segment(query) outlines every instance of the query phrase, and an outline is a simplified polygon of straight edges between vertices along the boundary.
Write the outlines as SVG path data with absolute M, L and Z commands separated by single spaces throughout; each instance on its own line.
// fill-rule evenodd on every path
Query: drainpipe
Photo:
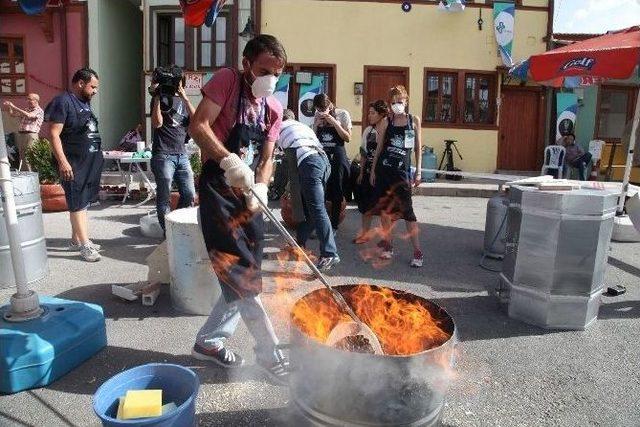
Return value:
M 67 22 L 66 7 L 63 1 L 61 8 L 61 48 L 63 49 L 62 60 L 62 86 L 65 90 L 69 90 L 68 60 L 69 52 L 67 32 Z
M 149 20 L 151 19 L 150 15 L 149 2 L 148 0 L 142 0 L 140 8 L 142 10 L 143 30 L 143 44 L 142 48 L 143 56 L 143 69 L 141 81 L 141 94 L 142 92 L 141 100 L 142 106 L 141 110 L 142 112 L 141 123 L 143 123 L 143 135 L 146 141 L 148 141 L 150 135 L 147 129 L 147 125 L 148 121 L 146 115 L 146 74 L 150 69 L 150 57 L 149 53 L 150 45 L 149 47 L 150 39 L 150 24 Z
M 149 5 L 148 0 L 142 0 L 142 4 L 141 7 L 143 15 L 143 64 L 144 72 L 150 71 L 149 44 L 150 37 L 149 36 L 149 18 L 150 20 L 149 11 Z
M 545 128 L 545 147 L 548 146 L 551 141 L 555 142 L 555 135 L 552 135 L 551 128 L 552 130 L 552 121 L 555 121 L 552 117 L 554 101 L 554 89 L 550 87 L 546 87 L 546 101 Z M 553 25 L 555 1 L 553 0 L 549 0 L 548 5 L 549 6 L 548 13 L 547 32 L 546 49 L 547 51 L 553 49 Z M 553 126 L 554 130 L 555 126 Z

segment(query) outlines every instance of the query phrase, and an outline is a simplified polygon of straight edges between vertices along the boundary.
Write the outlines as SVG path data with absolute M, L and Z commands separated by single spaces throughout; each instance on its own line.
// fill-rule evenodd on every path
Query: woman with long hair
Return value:
M 375 166 L 370 173 L 370 184 L 376 188 L 376 192 L 379 199 L 374 211 L 380 214 L 383 228 L 383 237 L 378 245 L 382 250 L 380 257 L 384 259 L 391 259 L 393 255 L 392 230 L 394 222 L 401 218 L 405 220 L 407 230 L 413 249 L 413 256 L 409 266 L 418 268 L 423 266 L 423 255 L 419 243 L 419 230 L 412 203 L 412 187 L 419 185 L 421 176 L 421 148 L 420 119 L 416 116 L 409 114 L 407 108 L 409 98 L 405 87 L 400 85 L 392 88 L 389 93 L 391 112 L 388 118 L 379 122 L 376 129 L 378 136 L 376 151 L 373 162 Z M 416 172 L 412 178 L 410 169 L 412 153 L 415 157 Z
M 372 168 L 377 145 L 377 136 L 376 126 L 387 117 L 389 110 L 387 103 L 383 100 L 377 100 L 369 104 L 368 117 L 369 126 L 363 132 L 360 150 L 360 172 L 357 178 L 358 209 L 362 216 L 362 228 L 353 241 L 356 244 L 363 244 L 370 240 L 370 230 L 373 217 L 372 210 L 376 205 L 377 201 L 375 189 L 371 184 L 369 178 Z

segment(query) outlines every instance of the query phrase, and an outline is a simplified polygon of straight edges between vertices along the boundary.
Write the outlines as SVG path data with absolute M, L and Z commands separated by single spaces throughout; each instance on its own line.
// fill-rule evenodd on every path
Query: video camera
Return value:
M 172 96 L 176 94 L 181 81 L 184 79 L 183 72 L 181 68 L 177 66 L 171 66 L 169 67 L 158 67 L 153 71 L 151 83 L 158 85 L 152 93 L 153 96 L 162 95 Z

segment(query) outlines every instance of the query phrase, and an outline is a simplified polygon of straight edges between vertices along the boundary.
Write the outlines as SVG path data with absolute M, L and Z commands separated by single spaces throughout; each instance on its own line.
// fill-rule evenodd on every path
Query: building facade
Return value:
M 388 89 L 395 84 L 405 84 L 410 96 L 409 110 L 422 118 L 422 145 L 432 146 L 440 159 L 446 139 L 457 140 L 463 159 L 456 158 L 456 165 L 464 170 L 490 172 L 497 169 L 516 170 L 538 170 L 545 142 L 544 133 L 545 102 L 543 89 L 510 85 L 498 53 L 494 31 L 492 1 L 468 1 L 464 12 L 452 13 L 439 10 L 437 1 L 413 2 L 410 12 L 403 11 L 400 1 L 354 1 L 279 0 L 262 2 L 260 31 L 277 35 L 285 45 L 289 59 L 289 69 L 328 74 L 328 92 L 338 106 L 351 112 L 356 137 L 350 145 L 349 154 L 355 155 L 360 140 L 359 135 L 365 126 L 367 105 L 375 99 L 386 98 Z M 513 58 L 517 60 L 545 51 L 548 32 L 549 4 L 546 0 L 516 0 Z M 363 83 L 362 95 L 358 95 L 356 83 Z M 480 18 L 484 21 L 482 27 L 477 23 Z
M 70 83 L 70 75 L 76 69 L 86 65 L 88 61 L 87 28 L 87 4 L 80 1 L 73 1 L 66 5 L 48 6 L 43 14 L 36 16 L 26 16 L 14 0 L 0 0 L 0 96 L 3 100 L 8 100 L 23 108 L 26 104 L 26 94 L 34 92 L 40 95 L 40 102 L 43 107 L 55 96 L 62 91 L 67 89 Z M 7 133 L 17 130 L 18 122 L 3 111 L 4 128 Z
M 400 0 L 229 0 L 213 28 L 186 28 L 175 1 L 149 0 L 145 20 L 149 33 L 146 37 L 145 74 L 149 74 L 155 66 L 176 63 L 184 66 L 193 82 L 191 93 L 195 102 L 199 100 L 199 89 L 220 66 L 240 66 L 242 50 L 251 32 L 274 34 L 282 41 L 287 51 L 289 61 L 285 72 L 291 76 L 287 106 L 297 111 L 302 85 L 322 76 L 322 90 L 332 98 L 337 106 L 348 110 L 352 115 L 354 139 L 347 145 L 350 157 L 357 155 L 368 103 L 379 98 L 385 98 L 390 86 L 403 83 L 409 91 L 411 113 L 421 116 L 423 144 L 434 147 L 438 156 L 442 154 L 445 139 L 456 139 L 464 160 L 456 159 L 463 170 L 491 172 L 497 169 L 516 170 L 539 170 L 545 140 L 544 124 L 547 111 L 544 90 L 538 87 L 521 87 L 508 79 L 497 49 L 493 26 L 493 5 L 491 0 L 467 1 L 467 9 L 457 14 L 438 10 L 438 1 L 414 1 L 410 12 L 403 12 Z M 513 57 L 520 60 L 546 50 L 546 38 L 549 33 L 549 2 L 545 0 L 516 0 Z M 144 103 L 148 117 L 148 96 Z

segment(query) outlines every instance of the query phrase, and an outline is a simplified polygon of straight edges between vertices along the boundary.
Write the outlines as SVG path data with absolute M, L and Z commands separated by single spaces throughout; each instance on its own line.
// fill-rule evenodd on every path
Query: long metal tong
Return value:
M 351 317 L 357 328 L 341 327 L 333 328 L 343 337 L 336 337 L 332 330 L 328 341 L 336 341 L 340 338 L 353 335 L 361 335 L 368 339 L 373 349 L 376 354 L 383 354 L 382 348 L 379 340 L 371 328 L 362 321 L 353 310 L 346 301 L 343 296 L 330 285 L 325 277 L 291 235 L 285 227 L 275 216 L 271 210 L 257 194 L 252 187 L 251 192 L 258 202 L 262 210 L 276 227 L 285 240 L 301 254 L 303 259 L 315 276 L 327 289 L 335 301 L 342 310 Z

